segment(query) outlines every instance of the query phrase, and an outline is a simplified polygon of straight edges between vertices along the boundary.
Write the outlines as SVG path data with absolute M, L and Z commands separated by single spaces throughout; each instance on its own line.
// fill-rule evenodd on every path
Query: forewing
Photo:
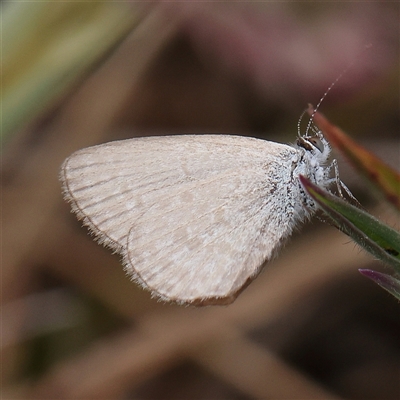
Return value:
M 62 169 L 62 175 L 66 196 L 72 203 L 74 209 L 100 240 L 124 255 L 125 268 L 136 280 L 162 298 L 183 303 L 206 304 L 231 302 L 245 285 L 256 276 L 263 262 L 271 257 L 274 251 L 288 234 L 274 211 L 275 200 L 287 194 L 285 183 L 290 177 L 291 159 L 296 156 L 292 147 L 255 139 L 235 136 L 197 135 L 141 138 L 109 143 L 79 151 L 67 159 Z M 289 165 L 285 170 L 281 165 Z

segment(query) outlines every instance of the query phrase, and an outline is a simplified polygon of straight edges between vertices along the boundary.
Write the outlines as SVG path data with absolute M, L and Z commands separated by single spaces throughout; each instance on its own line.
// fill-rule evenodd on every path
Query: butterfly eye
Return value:
M 322 153 L 324 150 L 324 146 L 322 142 L 319 138 L 315 137 L 314 137 L 307 139 Z

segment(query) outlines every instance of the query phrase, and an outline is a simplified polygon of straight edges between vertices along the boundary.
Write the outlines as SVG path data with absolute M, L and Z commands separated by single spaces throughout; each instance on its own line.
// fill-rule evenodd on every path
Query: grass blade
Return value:
M 390 275 L 367 269 L 359 269 L 359 272 L 363 275 L 367 277 L 386 290 L 396 298 L 400 301 L 400 280 L 397 279 Z
M 307 192 L 317 203 L 337 228 L 349 236 L 357 243 L 366 250 L 382 261 L 394 267 L 396 271 L 400 273 L 400 235 L 398 232 L 384 224 L 366 212 L 352 205 L 313 184 L 304 176 L 300 176 L 300 181 Z

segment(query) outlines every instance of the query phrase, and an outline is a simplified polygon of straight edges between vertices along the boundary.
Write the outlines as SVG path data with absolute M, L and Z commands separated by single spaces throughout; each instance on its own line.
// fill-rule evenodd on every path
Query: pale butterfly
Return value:
M 314 214 L 318 207 L 307 194 L 299 181 L 300 174 L 324 189 L 335 183 L 340 195 L 342 187 L 353 198 L 347 188 L 339 179 L 336 160 L 328 164 L 331 151 L 329 144 L 320 131 L 312 127 L 313 116 L 330 90 L 341 77 L 347 68 L 331 85 L 322 97 L 310 118 L 305 135 L 300 136 L 300 116 L 297 141 L 293 146 L 247 137 L 228 135 L 184 135 L 136 138 L 112 142 L 79 150 L 65 160 L 60 173 L 65 198 L 71 203 L 72 209 L 99 241 L 121 255 L 125 269 L 132 279 L 151 291 L 153 295 L 163 300 L 195 305 L 228 304 L 259 274 L 264 264 L 272 259 L 296 227 Z
M 320 133 L 316 136 L 299 136 L 296 144 L 291 146 L 248 137 L 224 135 L 191 135 L 137 138 L 112 142 L 80 150 L 71 155 L 63 164 L 61 174 L 65 197 L 72 205 L 73 210 L 99 241 L 122 255 L 125 269 L 132 278 L 161 299 L 197 305 L 228 304 L 257 276 L 265 262 L 271 260 L 295 227 L 313 214 L 317 207 L 300 184 L 299 175 L 303 175 L 318 185 L 326 188 L 336 179 L 330 177 L 331 165 L 327 165 L 330 149 L 328 143 Z

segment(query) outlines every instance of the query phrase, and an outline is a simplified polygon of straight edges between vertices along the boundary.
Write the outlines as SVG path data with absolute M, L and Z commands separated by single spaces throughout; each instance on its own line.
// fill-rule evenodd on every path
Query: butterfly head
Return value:
M 331 149 L 329 143 L 323 136 L 319 131 L 315 136 L 309 136 L 305 135 L 303 136 L 299 136 L 296 143 L 298 147 L 305 150 L 305 154 L 309 155 L 309 159 L 314 161 L 319 164 L 325 164 L 328 160 L 330 155 Z

